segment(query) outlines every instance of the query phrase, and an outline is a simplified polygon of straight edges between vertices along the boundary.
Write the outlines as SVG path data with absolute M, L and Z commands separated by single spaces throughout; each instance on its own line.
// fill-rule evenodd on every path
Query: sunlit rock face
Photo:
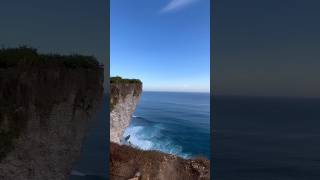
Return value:
M 67 180 L 73 164 L 80 154 L 82 142 L 87 132 L 87 128 L 93 119 L 97 109 L 99 108 L 103 95 L 103 68 L 99 66 L 86 67 L 68 66 L 57 63 L 40 63 L 20 63 L 10 66 L 0 66 L 0 179 L 11 180 Z
M 138 81 L 137 82 L 133 82 L 129 80 L 122 80 L 118 81 L 112 82 L 110 84 L 110 121 L 110 142 L 120 143 L 123 134 L 125 129 L 129 126 L 132 115 L 135 110 L 140 98 L 142 91 L 142 83 Z

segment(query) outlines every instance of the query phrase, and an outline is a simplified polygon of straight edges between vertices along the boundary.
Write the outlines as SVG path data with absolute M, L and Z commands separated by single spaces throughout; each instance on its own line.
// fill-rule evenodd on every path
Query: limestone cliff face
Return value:
M 125 80 L 121 79 L 122 80 L 111 81 L 110 86 L 111 93 L 110 100 L 110 111 L 111 109 L 110 118 L 110 141 L 117 143 L 120 143 L 123 133 L 125 129 L 129 124 L 133 113 L 140 99 L 142 91 L 142 83 L 138 81 Z
M 19 63 L 8 66 L 0 63 L 0 179 L 13 180 L 64 180 L 68 179 L 73 163 L 80 155 L 82 141 L 86 134 L 87 127 L 101 102 L 103 94 L 103 68 L 99 67 L 84 67 L 68 66 L 58 63 Z

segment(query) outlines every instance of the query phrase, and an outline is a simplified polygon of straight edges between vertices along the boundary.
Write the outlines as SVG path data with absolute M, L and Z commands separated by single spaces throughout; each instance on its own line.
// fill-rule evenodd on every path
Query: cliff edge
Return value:
M 0 49 L 0 56 L 0 172 L 0 179 L 13 180 L 64 180 L 68 179 L 73 163 L 79 157 L 83 138 L 85 137 L 88 125 L 92 119 L 101 102 L 103 94 L 103 69 L 93 57 L 87 56 L 72 55 L 68 56 L 38 54 L 36 50 L 31 48 L 22 47 L 14 49 Z
M 132 115 L 140 99 L 142 91 L 142 81 L 135 79 L 123 79 L 120 77 L 112 77 L 110 81 L 110 138 L 110 142 L 120 143 L 124 130 L 129 126 Z
M 110 97 L 110 146 L 109 171 L 110 179 L 115 180 L 148 180 L 152 179 L 161 180 L 181 180 L 179 179 L 187 180 L 210 180 L 210 161 L 204 158 L 188 159 L 183 159 L 175 155 L 168 154 L 157 151 L 145 151 L 129 146 L 119 144 L 122 138 L 123 132 L 130 122 L 132 114 L 134 111 L 142 93 L 142 82 L 139 80 L 133 79 L 123 79 L 119 77 L 111 78 L 110 85 L 111 92 Z

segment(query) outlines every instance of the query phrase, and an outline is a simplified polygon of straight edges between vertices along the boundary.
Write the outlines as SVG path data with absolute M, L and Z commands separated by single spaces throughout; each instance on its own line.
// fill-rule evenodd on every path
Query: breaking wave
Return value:
M 192 154 L 184 152 L 182 146 L 178 145 L 174 140 L 165 135 L 165 129 L 163 125 L 158 123 L 151 123 L 147 121 L 146 120 L 144 124 L 141 123 L 137 124 L 131 123 L 129 127 L 127 128 L 126 129 L 123 136 L 122 143 L 125 144 L 144 150 L 155 150 L 160 151 L 166 153 L 173 154 L 179 156 L 183 158 L 190 158 Z M 139 118 L 142 119 L 144 118 L 134 116 L 133 119 Z

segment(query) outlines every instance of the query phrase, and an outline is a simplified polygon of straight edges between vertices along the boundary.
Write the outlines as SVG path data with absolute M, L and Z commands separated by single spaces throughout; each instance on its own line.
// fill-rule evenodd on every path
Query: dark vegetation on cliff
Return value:
M 74 108 L 82 108 L 85 110 L 92 108 L 92 101 L 98 100 L 103 89 L 102 85 L 103 81 L 103 69 L 99 63 L 94 57 L 77 55 L 66 55 L 68 56 L 53 54 L 46 55 L 44 54 L 38 54 L 36 49 L 23 46 L 18 48 L 0 49 L 0 161 L 5 158 L 7 153 L 13 150 L 15 146 L 14 143 L 16 139 L 20 137 L 26 129 L 32 113 L 31 105 L 35 107 L 41 119 L 40 124 L 45 131 L 48 127 L 48 123 L 45 118 L 48 117 L 54 105 L 62 102 L 66 102 L 71 95 L 75 95 Z
M 110 79 L 110 83 L 121 83 L 136 84 L 142 84 L 141 80 L 137 79 L 123 79 L 122 77 L 118 76 L 114 77 L 111 77 Z
M 156 151 L 145 151 L 141 150 L 128 146 L 124 145 L 120 145 L 115 143 L 110 142 L 110 179 L 126 180 L 131 178 L 135 176 L 139 172 L 141 180 L 148 179 L 177 179 L 190 180 L 201 179 L 206 180 L 210 179 L 210 162 L 206 159 L 202 158 L 192 159 L 183 159 L 176 156 Z
M 111 77 L 110 80 L 110 110 L 112 111 L 114 107 L 118 102 L 120 98 L 124 98 L 129 94 L 133 92 L 133 96 L 140 96 L 140 95 L 142 92 L 142 82 L 138 79 L 124 79 L 118 76 L 114 77 Z
M 16 48 L 4 48 L 0 49 L 0 68 L 6 68 L 15 67 L 19 65 L 31 65 L 48 64 L 52 64 L 62 66 L 69 68 L 76 68 L 80 67 L 85 68 L 96 68 L 99 64 L 95 57 L 91 56 L 86 56 L 74 54 L 72 55 L 47 54 L 39 54 L 36 49 L 30 47 L 24 46 Z

